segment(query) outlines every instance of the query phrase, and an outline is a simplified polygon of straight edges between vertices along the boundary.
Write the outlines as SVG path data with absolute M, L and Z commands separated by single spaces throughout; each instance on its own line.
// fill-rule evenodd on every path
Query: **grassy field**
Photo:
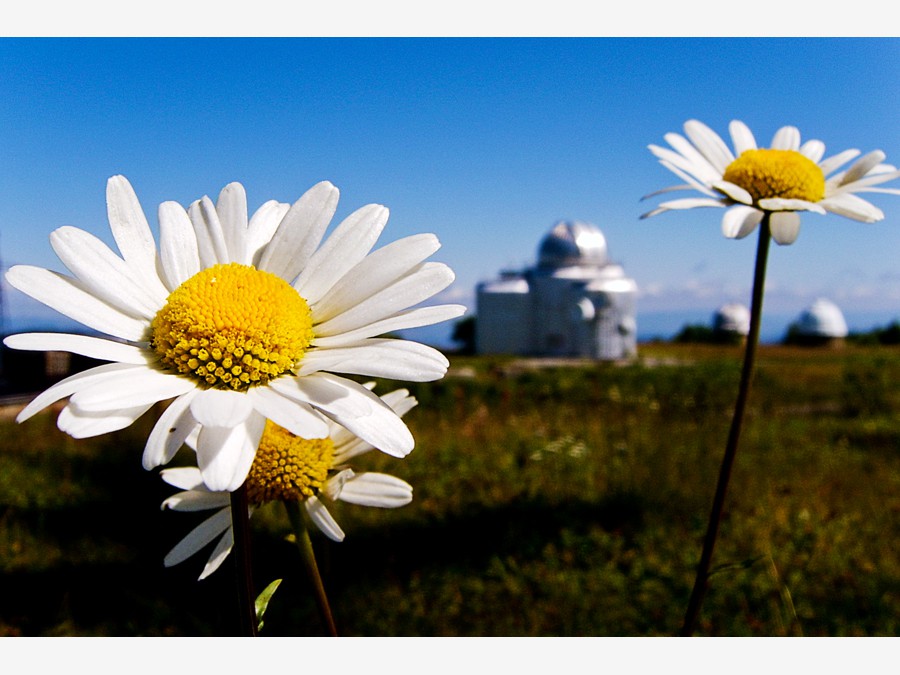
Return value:
M 504 359 L 453 357 L 450 376 L 438 383 L 409 385 L 421 404 L 406 416 L 418 446 L 405 461 L 370 453 L 361 463 L 402 477 L 416 488 L 412 505 L 388 512 L 341 504 L 332 509 L 348 536 L 341 544 L 313 538 L 339 630 L 345 636 L 656 636 L 676 633 L 689 595 L 735 396 L 741 352 L 737 347 L 646 344 L 637 363 L 544 366 Z M 900 349 L 882 346 L 831 350 L 763 346 L 698 634 L 745 636 L 880 636 L 900 634 Z M 55 429 L 55 415 L 45 414 L 17 426 L 8 415 L 0 424 L 0 635 L 230 635 L 237 630 L 234 571 L 229 561 L 208 580 L 196 581 L 204 561 L 198 558 L 166 570 L 162 556 L 203 516 L 159 511 L 159 503 L 172 492 L 155 474 L 142 471 L 139 458 L 152 415 L 124 431 L 89 441 L 74 441 Z M 324 635 L 283 511 L 273 504 L 254 515 L 254 573 L 257 590 L 277 578 L 285 579 L 270 605 L 263 635 Z M 381 393 L 399 385 L 380 382 Z

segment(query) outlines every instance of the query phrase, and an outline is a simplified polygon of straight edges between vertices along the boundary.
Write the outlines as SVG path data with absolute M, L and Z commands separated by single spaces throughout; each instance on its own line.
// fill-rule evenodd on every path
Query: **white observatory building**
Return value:
M 848 327 L 842 311 L 831 301 L 820 297 L 801 313 L 792 326 L 795 340 L 808 344 L 839 344 L 848 334 Z
M 539 245 L 537 266 L 518 272 L 503 272 L 498 279 L 478 284 L 475 345 L 477 353 L 590 358 L 602 360 L 625 359 L 636 355 L 636 282 L 626 276 L 622 267 L 609 261 L 605 236 L 595 225 L 576 221 L 560 221 L 550 230 Z
M 712 330 L 718 334 L 731 334 L 743 337 L 748 336 L 750 329 L 750 323 L 751 319 L 750 310 L 743 304 L 733 302 L 724 304 L 714 313 L 712 323 Z

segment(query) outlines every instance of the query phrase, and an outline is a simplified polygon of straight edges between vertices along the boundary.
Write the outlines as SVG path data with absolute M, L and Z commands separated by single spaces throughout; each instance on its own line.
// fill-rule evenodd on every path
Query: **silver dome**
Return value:
M 543 268 L 557 268 L 571 266 L 603 266 L 608 263 L 606 239 L 598 227 L 592 224 L 579 221 L 559 221 L 541 241 L 538 252 L 538 267 Z
M 841 311 L 834 303 L 824 298 L 819 298 L 811 306 L 802 312 L 797 321 L 796 325 L 797 331 L 803 335 L 836 338 L 842 338 L 848 336 L 848 327 Z

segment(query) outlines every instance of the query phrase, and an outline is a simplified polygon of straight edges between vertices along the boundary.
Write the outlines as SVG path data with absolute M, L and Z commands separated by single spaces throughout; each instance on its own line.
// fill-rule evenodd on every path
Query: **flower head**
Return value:
M 18 416 L 20 423 L 56 401 L 70 397 L 58 418 L 58 427 L 76 438 L 89 437 L 127 427 L 156 403 L 173 398 L 149 435 L 142 460 L 147 470 L 168 462 L 189 435 L 197 433 L 195 446 L 200 474 L 208 489 L 234 491 L 245 481 L 268 420 L 303 438 L 327 438 L 332 419 L 387 454 L 402 457 L 412 450 L 413 438 L 400 418 L 368 389 L 336 373 L 425 381 L 442 378 L 449 362 L 438 351 L 416 342 L 379 337 L 388 332 L 432 324 L 459 316 L 465 309 L 458 305 L 414 307 L 448 286 L 455 276 L 445 264 L 426 261 L 440 246 L 433 234 L 412 235 L 372 251 L 389 215 L 385 207 L 372 204 L 353 212 L 321 242 L 338 203 L 338 190 L 328 182 L 318 183 L 292 205 L 269 200 L 248 218 L 246 192 L 238 182 L 224 187 L 215 204 L 206 196 L 185 208 L 172 201 L 159 205 L 159 250 L 133 189 L 123 176 L 114 176 L 107 185 L 108 217 L 121 257 L 94 236 L 75 227 L 62 227 L 51 234 L 51 244 L 72 277 L 21 264 L 10 269 L 6 278 L 12 286 L 106 337 L 47 333 L 13 334 L 4 343 L 15 349 L 68 351 L 110 362 L 66 378 L 37 396 Z
M 387 474 L 370 472 L 356 473 L 346 464 L 349 460 L 373 449 L 371 445 L 331 421 L 327 437 L 319 439 L 302 438 L 268 421 L 246 482 L 250 510 L 271 502 L 301 502 L 313 523 L 333 541 L 342 541 L 345 535 L 330 513 L 320 497 L 371 507 L 394 508 L 408 504 L 412 498 L 412 487 L 403 480 Z M 180 563 L 218 539 L 201 574 L 200 580 L 213 573 L 229 554 L 233 545 L 233 537 L 230 493 L 221 491 L 212 491 L 205 485 L 196 466 L 164 469 L 160 475 L 169 484 L 181 490 L 164 501 L 161 507 L 179 511 L 196 511 L 211 510 L 216 511 L 198 525 L 167 554 L 164 562 L 167 567 Z M 417 404 L 404 388 L 382 396 L 381 400 L 400 417 Z M 188 445 L 194 445 L 196 437 L 187 438 Z
M 775 134 L 770 148 L 758 148 L 750 129 L 740 121 L 732 121 L 729 128 L 734 147 L 734 153 L 715 132 L 698 120 L 690 120 L 683 125 L 687 138 L 675 133 L 665 134 L 671 149 L 650 144 L 649 148 L 661 164 L 686 181 L 683 185 L 667 188 L 647 196 L 683 189 L 694 189 L 706 196 L 664 202 L 641 218 L 645 218 L 665 211 L 703 207 L 728 207 L 722 222 L 723 233 L 730 238 L 742 238 L 753 232 L 766 213 L 770 214 L 770 227 L 773 238 L 780 244 L 791 244 L 799 234 L 800 220 L 797 211 L 810 211 L 822 214 L 830 212 L 863 222 L 875 222 L 885 217 L 880 210 L 854 193 L 863 192 L 900 194 L 900 190 L 873 187 L 900 177 L 900 172 L 894 166 L 883 164 L 886 155 L 878 149 L 858 158 L 847 170 L 836 171 L 861 154 L 857 149 L 847 150 L 823 160 L 826 146 L 819 140 L 809 140 L 801 145 L 799 132 L 795 127 L 785 126 Z

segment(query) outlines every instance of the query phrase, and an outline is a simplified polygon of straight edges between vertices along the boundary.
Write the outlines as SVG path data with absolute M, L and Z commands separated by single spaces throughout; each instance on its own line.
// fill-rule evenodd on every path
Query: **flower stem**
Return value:
M 311 539 L 298 502 L 294 501 L 286 501 L 284 504 L 289 518 L 295 533 L 297 544 L 313 587 L 317 604 L 323 621 L 326 625 L 329 635 L 334 637 L 338 635 L 316 560 Z
M 231 507 L 234 541 L 233 552 L 236 563 L 239 610 L 241 635 L 254 637 L 258 635 L 255 605 L 255 596 L 252 577 L 249 516 L 249 507 L 245 483 L 231 494 Z
M 707 588 L 711 561 L 721 519 L 727 488 L 739 441 L 743 419 L 754 369 L 759 338 L 764 292 L 765 277 L 770 239 L 769 213 L 766 213 L 760 225 L 753 284 L 750 325 L 738 393 L 727 443 L 721 466 L 707 530 L 693 588 L 681 630 L 680 636 L 689 636 L 693 634 Z

